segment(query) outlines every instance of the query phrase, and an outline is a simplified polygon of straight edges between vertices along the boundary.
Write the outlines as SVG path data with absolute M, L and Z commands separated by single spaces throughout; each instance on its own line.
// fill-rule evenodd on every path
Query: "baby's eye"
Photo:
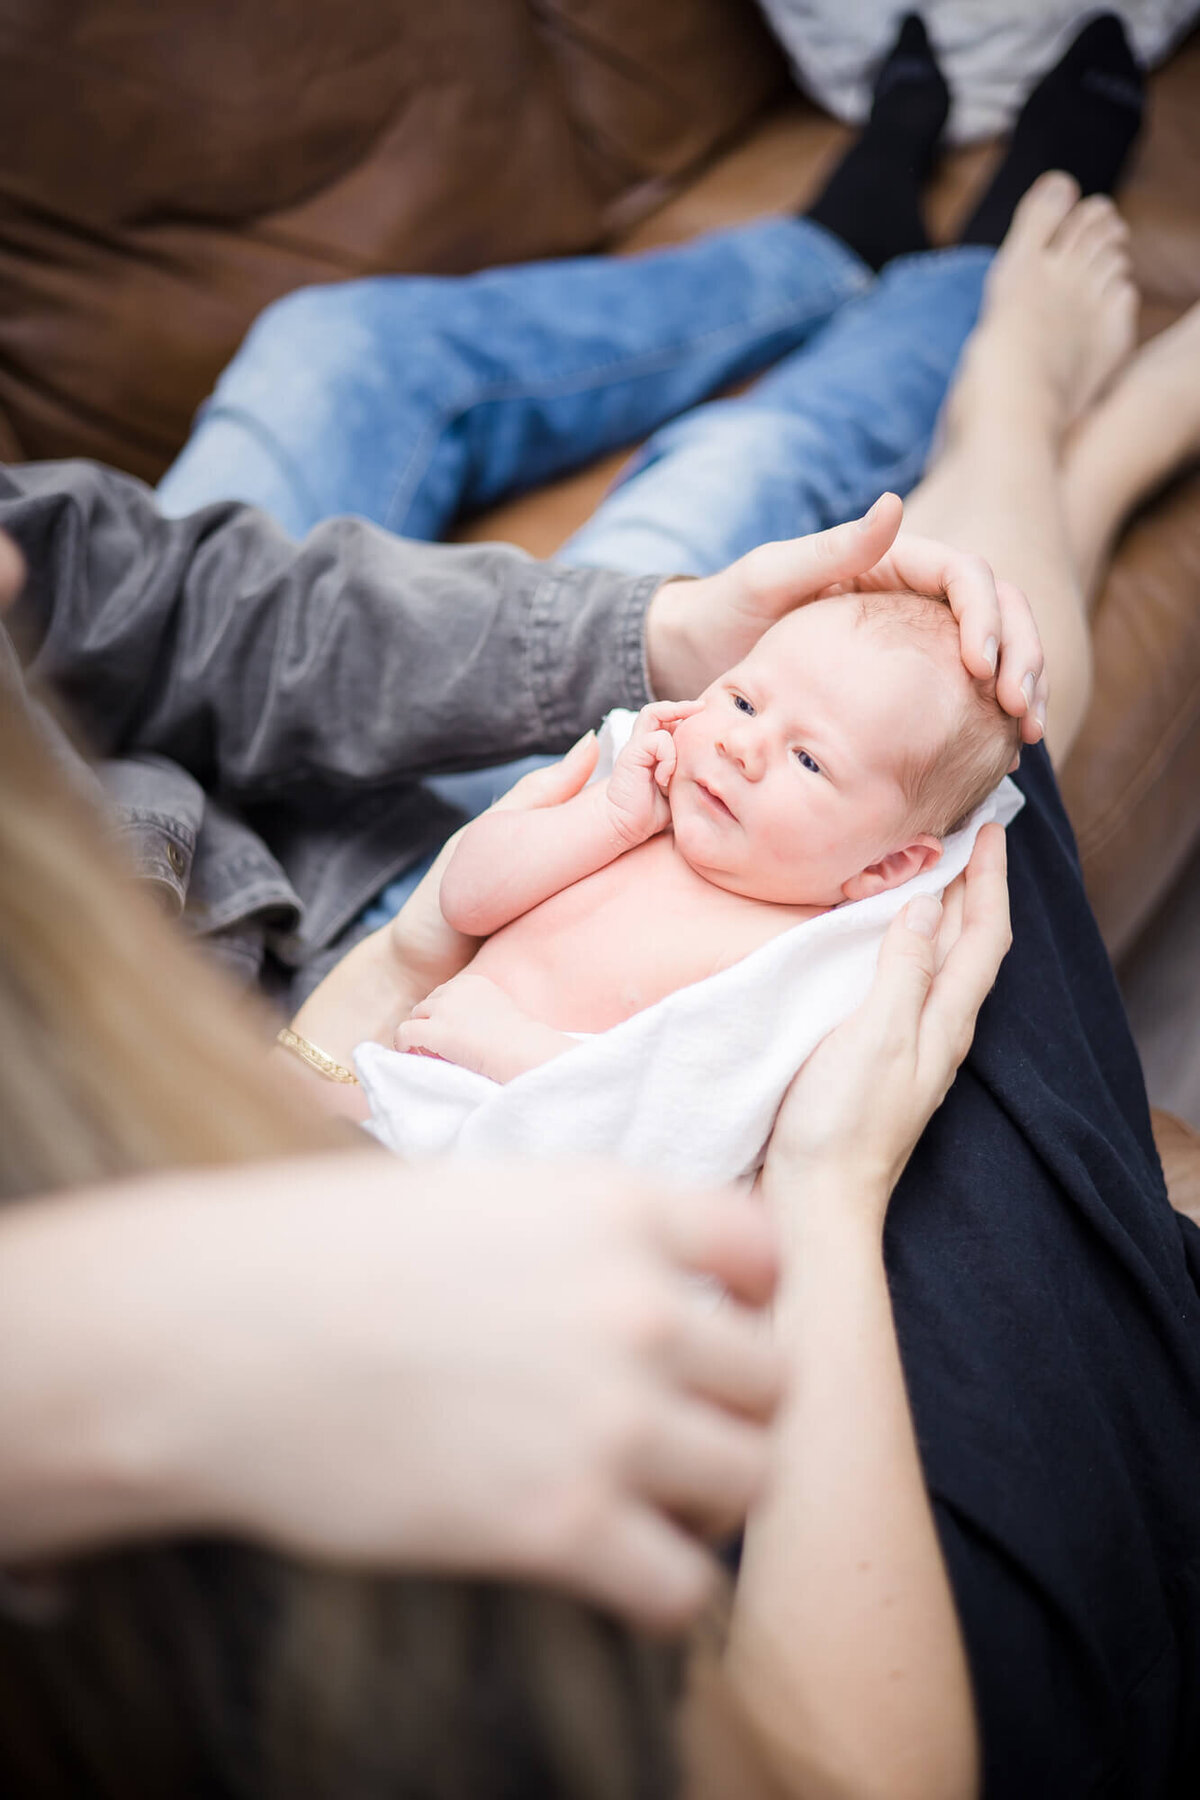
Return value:
M 739 710 L 750 716 L 754 716 L 755 709 L 751 703 L 742 695 L 735 693 L 732 696 L 734 704 Z
M 798 749 L 795 754 L 802 767 L 816 774 L 822 774 L 820 766 L 816 761 L 806 750 Z

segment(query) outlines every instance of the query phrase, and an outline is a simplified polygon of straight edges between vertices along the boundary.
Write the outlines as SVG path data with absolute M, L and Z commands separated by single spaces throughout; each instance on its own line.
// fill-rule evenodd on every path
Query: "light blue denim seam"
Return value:
M 313 515 L 319 515 L 320 509 L 316 498 L 312 493 L 299 465 L 285 446 L 254 413 L 235 404 L 216 404 L 207 400 L 198 411 L 192 428 L 194 432 L 203 420 L 210 418 L 235 422 L 270 455 L 275 457 L 305 503 L 307 511 Z
M 718 446 L 734 419 L 759 420 L 767 433 L 790 416 L 802 421 L 811 397 L 819 421 L 830 354 L 842 362 L 852 386 L 860 387 L 859 417 L 868 419 L 871 389 L 847 360 L 861 340 L 861 374 L 870 374 L 878 323 L 921 319 L 927 289 L 933 298 L 929 344 L 936 361 L 949 359 L 941 378 L 947 382 L 972 320 L 960 316 L 953 339 L 946 339 L 947 318 L 940 307 L 952 293 L 961 314 L 963 298 L 977 293 L 993 253 L 984 246 L 952 246 L 933 253 L 917 253 L 891 262 L 872 289 L 832 316 L 806 343 L 774 365 L 742 395 L 706 403 L 676 418 L 651 436 L 621 473 L 590 520 L 557 552 L 562 561 L 632 571 L 652 566 L 698 575 L 708 573 L 766 537 L 818 529 L 861 511 L 887 485 L 904 492 L 921 476 L 935 419 L 930 415 L 923 428 L 909 411 L 915 438 L 907 448 L 895 435 L 884 457 L 868 455 L 848 437 L 828 467 L 848 468 L 867 478 L 870 491 L 842 494 L 822 515 L 798 513 L 792 526 L 756 506 L 753 488 L 746 489 L 748 470 L 731 461 L 715 514 L 706 510 L 704 483 L 713 476 L 700 445 Z M 716 531 L 719 555 L 698 554 L 700 543 L 712 549 L 714 531 L 729 499 L 741 533 Z M 810 459 L 818 445 L 780 437 L 781 467 L 786 470 L 799 447 Z M 884 380 L 880 419 L 887 419 L 892 382 Z M 938 407 L 945 388 L 942 384 L 919 405 Z M 685 545 L 689 509 L 695 534 L 691 556 Z M 663 480 L 669 465 L 679 473 L 671 486 Z M 815 383 L 810 397 L 804 393 L 810 373 Z M 901 403 L 910 411 L 913 395 Z
M 747 321 L 736 321 L 660 351 L 631 358 L 618 358 L 564 380 L 539 383 L 525 381 L 497 384 L 443 404 L 414 443 L 407 465 L 399 477 L 383 518 L 386 529 L 399 530 L 394 521 L 407 510 L 438 442 L 455 423 L 484 407 L 523 397 L 545 399 L 563 398 L 646 376 L 671 368 L 686 356 L 747 334 Z M 753 332 L 782 329 L 797 313 L 791 307 L 749 317 Z M 871 286 L 871 278 L 855 279 L 841 302 L 851 299 Z
M 351 512 L 423 538 L 437 535 L 453 515 L 453 485 L 471 481 L 477 444 L 489 439 L 488 407 L 500 416 L 526 402 L 552 433 L 529 479 L 549 479 L 573 466 L 571 411 L 605 400 L 591 415 L 608 426 L 583 447 L 583 460 L 636 441 L 728 381 L 755 374 L 873 285 L 874 276 L 851 249 L 813 222 L 785 217 L 757 221 L 642 257 L 553 262 L 489 271 L 465 279 L 379 276 L 297 290 L 265 310 L 198 415 L 192 437 L 159 489 L 173 515 L 226 496 L 266 506 L 297 536 L 330 512 Z M 408 345 L 416 361 L 442 359 L 440 381 L 418 375 L 390 416 L 398 427 L 374 482 L 355 495 L 353 459 L 368 454 L 369 430 L 340 471 L 337 491 L 327 490 L 316 477 L 320 432 L 294 439 L 305 413 L 272 406 L 269 388 L 255 395 L 265 372 L 286 384 L 289 348 L 303 367 L 305 332 L 335 328 L 343 307 L 351 323 L 361 314 L 387 360 L 385 382 L 365 404 L 378 406 L 380 430 L 389 418 L 385 383 L 402 381 Z M 546 336 L 556 292 L 562 291 L 562 359 L 549 340 L 549 366 L 567 361 L 568 370 L 538 381 L 539 360 L 522 351 L 522 283 L 530 285 L 529 325 Z M 353 370 L 331 358 L 326 372 L 318 337 L 313 393 L 332 399 Z M 519 447 L 513 447 L 514 482 L 495 487 L 505 463 L 489 468 L 481 505 L 521 484 Z M 503 360 L 511 337 L 514 364 L 489 386 L 485 367 Z M 659 256 L 671 266 L 662 304 L 653 302 Z M 488 315 L 492 288 L 501 309 L 495 341 L 489 343 Z M 688 271 L 704 288 L 703 303 L 688 307 Z M 430 521 L 425 491 L 437 468 L 438 488 Z M 656 341 L 627 355 L 621 348 L 640 335 Z M 580 330 L 574 331 L 572 293 L 581 297 Z M 630 392 L 628 429 L 622 428 L 622 390 Z M 597 263 L 599 287 L 589 287 L 588 261 Z M 447 452 L 462 463 L 453 473 L 443 465 Z M 705 327 L 689 336 L 689 321 L 699 315 Z M 249 461 L 239 467 L 239 438 Z M 586 346 L 601 356 L 585 364 Z M 472 362 L 475 343 L 488 353 Z

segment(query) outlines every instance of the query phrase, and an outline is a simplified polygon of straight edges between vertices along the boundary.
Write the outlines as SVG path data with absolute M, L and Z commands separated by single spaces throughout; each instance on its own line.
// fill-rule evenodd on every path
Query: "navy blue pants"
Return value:
M 1008 831 L 1014 941 L 950 1097 L 928 1127 L 894 1198 L 887 1229 L 888 1269 L 917 1434 L 969 1651 L 983 1735 L 987 1794 L 1073 1800 L 1084 1795 L 1195 1797 L 1200 1782 L 1200 1232 L 1169 1207 L 1154 1146 L 1143 1080 L 1114 977 L 1084 894 L 1075 847 L 1044 749 L 1025 752 L 1018 778 L 1029 803 Z

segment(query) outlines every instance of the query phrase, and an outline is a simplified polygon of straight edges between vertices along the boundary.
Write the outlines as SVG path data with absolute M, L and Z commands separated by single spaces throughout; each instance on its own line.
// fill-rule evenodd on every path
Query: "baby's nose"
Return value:
M 761 771 L 762 761 L 761 735 L 755 728 L 755 721 L 745 718 L 725 731 L 722 747 L 729 758 L 739 765 L 745 775 L 752 780 Z

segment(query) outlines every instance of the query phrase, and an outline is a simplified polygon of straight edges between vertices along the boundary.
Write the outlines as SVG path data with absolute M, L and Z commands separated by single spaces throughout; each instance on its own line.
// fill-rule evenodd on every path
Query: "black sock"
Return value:
M 1078 179 L 1083 195 L 1113 192 L 1140 127 L 1143 109 L 1143 75 L 1129 45 L 1121 19 L 1110 12 L 1092 20 L 1030 94 L 1016 122 L 1009 150 L 985 195 L 961 233 L 960 242 L 998 246 L 1007 231 L 1018 202 L 1039 175 L 1051 169 L 1064 170 Z
M 869 121 L 863 133 L 836 168 L 821 195 L 805 215 L 836 234 L 876 270 L 897 255 L 930 247 L 920 208 L 920 188 L 928 174 L 949 107 L 949 90 L 935 59 L 922 20 L 911 13 L 903 21 L 898 38 L 877 76 Z

